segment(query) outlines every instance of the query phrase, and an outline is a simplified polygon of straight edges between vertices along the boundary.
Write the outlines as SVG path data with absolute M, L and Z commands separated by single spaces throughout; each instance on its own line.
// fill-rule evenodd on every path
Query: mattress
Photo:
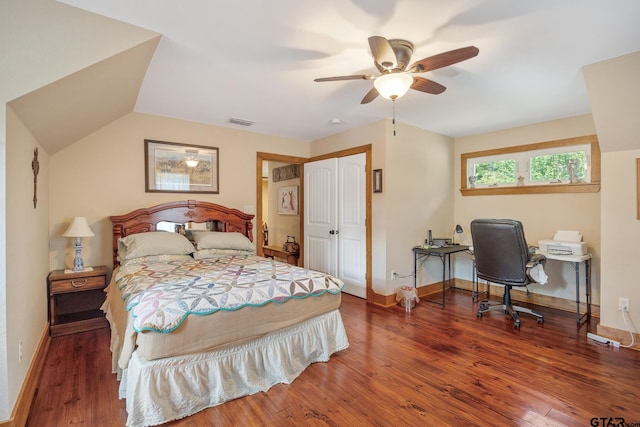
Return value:
M 314 292 L 301 295 L 298 290 L 293 291 L 293 285 L 278 285 L 277 288 L 289 287 L 291 293 L 291 297 L 274 296 L 265 303 L 261 302 L 252 305 L 248 302 L 225 309 L 216 310 L 206 315 L 197 315 L 193 313 L 184 317 L 176 328 L 162 333 L 152 330 L 146 330 L 142 325 L 147 325 L 149 321 L 140 322 L 141 313 L 137 313 L 137 327 L 135 310 L 143 299 L 132 294 L 123 286 L 115 280 L 123 275 L 117 268 L 107 289 L 107 298 L 103 308 L 112 327 L 111 349 L 113 354 L 113 367 L 115 372 L 120 372 L 127 367 L 132 354 L 135 350 L 137 357 L 147 360 L 151 360 L 218 350 L 244 343 L 337 309 L 341 302 L 341 292 Z M 302 275 L 313 275 L 316 281 L 321 282 L 330 276 L 258 257 L 242 261 L 242 266 L 251 265 L 271 266 L 273 272 L 271 280 L 277 280 L 281 282 L 285 279 L 304 283 L 304 288 L 312 288 L 306 281 L 301 280 Z M 148 270 L 167 270 L 166 266 L 135 268 L 135 274 L 153 276 Z M 252 279 L 240 280 L 242 289 L 252 286 L 245 280 L 255 280 L 255 274 Z M 224 282 L 216 272 L 218 278 L 212 281 Z M 238 280 L 234 278 L 234 284 L 239 285 Z

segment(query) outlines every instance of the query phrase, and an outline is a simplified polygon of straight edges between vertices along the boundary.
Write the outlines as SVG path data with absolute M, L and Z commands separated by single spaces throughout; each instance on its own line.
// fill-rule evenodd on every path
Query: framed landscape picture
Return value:
M 151 140 L 145 140 L 145 192 L 205 193 L 214 194 L 219 194 L 219 156 L 217 147 L 212 147 Z

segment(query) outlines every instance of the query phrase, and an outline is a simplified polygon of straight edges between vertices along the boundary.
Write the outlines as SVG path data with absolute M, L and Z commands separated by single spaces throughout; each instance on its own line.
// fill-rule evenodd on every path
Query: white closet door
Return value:
M 338 232 L 338 277 L 345 282 L 344 292 L 366 299 L 366 155 L 364 153 L 345 157 L 338 158 Z
M 305 164 L 305 208 L 304 265 L 308 268 L 329 273 L 339 278 L 345 282 L 344 292 L 366 299 L 366 154 L 358 154 L 352 156 L 322 160 Z
M 335 232 L 337 227 L 336 168 L 336 159 L 326 159 L 321 161 L 306 163 L 304 169 L 305 173 L 304 184 L 304 204 L 305 208 L 304 221 L 304 264 L 306 268 L 328 273 L 337 276 L 337 238 Z

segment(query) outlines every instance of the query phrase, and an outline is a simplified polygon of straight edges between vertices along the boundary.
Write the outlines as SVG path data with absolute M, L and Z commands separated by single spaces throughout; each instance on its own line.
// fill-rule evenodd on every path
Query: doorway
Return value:
M 257 152 L 256 180 L 256 253 L 260 256 L 264 256 L 264 248 L 266 242 L 271 247 L 282 247 L 287 240 L 287 236 L 293 236 L 299 243 L 303 232 L 302 223 L 304 215 L 301 208 L 303 201 L 302 180 L 305 158 Z M 279 211 L 276 206 L 277 193 L 279 189 L 286 192 L 287 199 L 290 203 Z M 274 183 L 273 172 L 275 168 L 281 170 L 282 179 L 278 177 Z M 300 244 L 300 251 L 298 265 L 302 265 L 304 247 Z M 298 168 L 298 175 L 287 175 L 294 169 L 289 166 L 294 166 Z M 297 191 L 297 194 L 289 193 Z M 295 205 L 289 204 L 295 201 Z M 271 170 L 271 177 L 268 175 Z
M 366 271 L 365 275 L 366 285 L 366 299 L 368 303 L 374 303 L 374 293 L 372 287 L 372 269 L 371 265 L 372 253 L 371 201 L 372 183 L 371 161 L 373 145 L 369 144 L 309 158 L 306 158 L 259 152 L 257 154 L 256 175 L 256 253 L 261 256 L 265 256 L 263 251 L 264 237 L 262 232 L 263 216 L 263 162 L 275 162 L 300 165 L 300 176 L 299 209 L 300 221 L 299 236 L 304 236 L 304 203 L 305 197 L 304 190 L 304 166 L 306 162 L 321 160 L 331 158 L 350 156 L 355 154 L 364 153 L 366 158 L 365 175 L 365 194 L 366 200 L 365 204 L 366 214 Z M 305 253 L 305 245 L 301 240 L 300 244 L 299 265 L 303 264 Z M 269 238 L 269 245 L 275 242 Z

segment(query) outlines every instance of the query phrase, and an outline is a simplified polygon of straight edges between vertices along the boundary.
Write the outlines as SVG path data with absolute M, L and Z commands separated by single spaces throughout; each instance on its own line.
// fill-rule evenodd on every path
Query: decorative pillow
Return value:
M 185 255 L 180 255 L 168 254 L 166 255 L 152 255 L 135 258 L 128 259 L 121 262 L 122 265 L 129 265 L 160 262 L 163 263 L 173 261 L 180 261 L 180 262 L 193 260 L 192 256 L 187 254 Z
M 131 235 L 118 239 L 118 260 L 121 262 L 136 258 L 159 255 L 187 255 L 193 253 L 195 249 L 190 241 L 181 234 L 168 232 L 146 232 Z
M 197 260 L 203 259 L 214 258 L 229 255 L 255 255 L 255 250 L 250 250 L 224 249 L 205 249 L 199 250 L 193 253 L 193 258 Z
M 193 235 L 196 247 L 198 250 L 211 249 L 231 249 L 247 251 L 255 251 L 255 248 L 252 242 L 244 235 L 238 232 L 194 232 Z

